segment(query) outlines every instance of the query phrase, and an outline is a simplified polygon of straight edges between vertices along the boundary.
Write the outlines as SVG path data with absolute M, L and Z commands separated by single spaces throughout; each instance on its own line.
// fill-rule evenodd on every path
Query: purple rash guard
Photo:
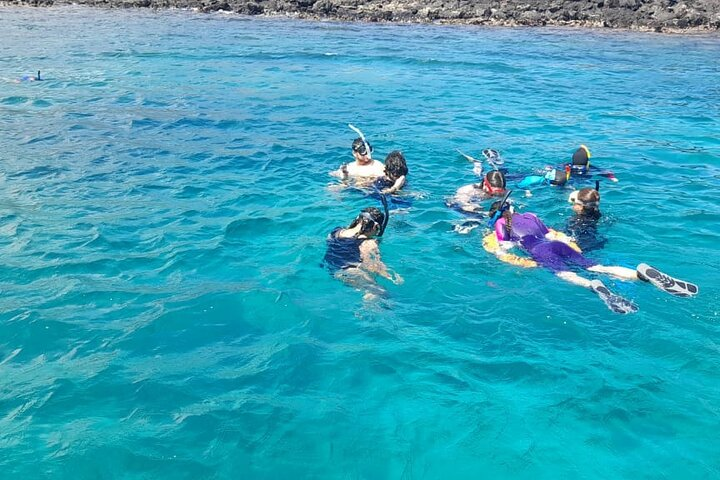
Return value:
M 510 241 L 519 242 L 523 249 L 528 252 L 537 263 L 554 272 L 569 271 L 574 266 L 586 269 L 597 264 L 579 253 L 563 242 L 545 239 L 545 235 L 550 231 L 535 214 L 530 213 L 518 214 L 512 214 L 511 234 L 507 234 L 506 219 L 501 218 L 496 222 L 495 231 L 498 241 Z

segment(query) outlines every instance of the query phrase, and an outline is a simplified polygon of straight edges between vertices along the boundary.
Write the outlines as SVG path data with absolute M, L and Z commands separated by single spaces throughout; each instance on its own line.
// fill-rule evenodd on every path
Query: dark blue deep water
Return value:
M 339 24 L 175 12 L 0 8 L 0 475 L 4 478 L 141 478 L 598 479 L 720 478 L 720 254 L 720 38 L 708 36 L 680 36 L 577 30 Z M 484 146 L 501 150 L 511 171 L 529 173 L 568 159 L 580 142 L 592 148 L 594 164 L 613 170 L 620 181 L 602 185 L 606 247 L 591 254 L 596 261 L 633 267 L 642 260 L 702 287 L 695 299 L 674 298 L 648 285 L 608 280 L 607 285 L 639 305 L 636 315 L 613 315 L 592 292 L 562 282 L 543 269 L 525 270 L 500 263 L 481 248 L 482 227 L 464 236 L 453 231 L 461 216 L 445 207 L 445 200 L 458 186 L 474 181 L 470 166 L 454 149 L 477 155 Z M 350 158 L 351 122 L 364 129 L 379 158 L 399 148 L 409 160 L 412 207 L 393 215 L 381 247 L 384 261 L 406 279 L 402 286 L 380 280 L 388 295 L 376 305 L 320 268 L 327 233 L 377 201 L 350 190 L 337 190 L 327 172 Z M 560 228 L 569 217 L 568 189 L 542 188 L 516 203 Z M 44 82 L 15 82 L 41 69 Z

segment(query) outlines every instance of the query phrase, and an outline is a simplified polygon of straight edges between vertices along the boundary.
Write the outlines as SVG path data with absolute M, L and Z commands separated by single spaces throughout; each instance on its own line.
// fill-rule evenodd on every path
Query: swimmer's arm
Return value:
M 330 175 L 336 177 L 340 178 L 344 180 L 348 178 L 349 175 L 348 172 L 347 164 L 343 164 L 338 170 L 330 172 Z
M 483 237 L 483 248 L 487 251 L 497 256 L 503 262 L 526 268 L 532 268 L 537 266 L 537 263 L 533 260 L 516 255 L 508 252 L 506 248 L 500 244 L 495 233 L 493 232 Z M 509 242 L 503 242 L 503 244 L 507 244 Z
M 459 188 L 453 198 L 453 202 L 461 209 L 467 212 L 475 213 L 480 211 L 483 209 L 477 204 L 473 200 L 478 196 L 474 184 L 470 184 Z
M 477 177 L 482 178 L 483 176 L 483 170 L 482 163 L 480 162 L 474 162 L 473 168 L 473 172 Z
M 569 236 L 564 233 L 549 228 L 547 233 L 545 234 L 545 238 L 552 241 L 559 241 L 566 244 L 578 252 L 583 253 L 579 247 L 573 238 Z
M 377 241 L 372 238 L 361 243 L 360 250 L 362 264 L 362 268 L 368 271 L 379 275 L 390 280 L 394 283 L 398 284 L 402 283 L 402 278 L 397 274 L 391 274 L 386 266 L 381 259 Z
M 403 175 L 398 178 L 392 186 L 388 188 L 383 190 L 382 193 L 387 194 L 391 194 L 396 192 L 403 188 L 404 185 L 406 181 L 406 176 Z
M 619 181 L 615 175 L 612 171 L 604 171 L 597 173 L 597 175 L 606 178 L 611 181 L 613 182 L 617 182 Z

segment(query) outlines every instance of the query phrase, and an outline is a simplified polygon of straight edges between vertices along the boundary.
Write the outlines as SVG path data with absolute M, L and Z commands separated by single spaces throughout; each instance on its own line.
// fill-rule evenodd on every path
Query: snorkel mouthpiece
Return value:
M 364 145 L 366 154 L 365 155 L 370 159 L 372 159 L 371 154 L 372 156 L 372 152 L 370 146 L 361 130 L 353 125 L 348 123 L 348 127 L 355 131 L 362 140 Z
M 504 212 L 510 208 L 510 204 L 508 202 L 509 197 L 513 190 L 508 190 L 507 192 L 500 202 L 500 205 L 488 222 L 488 226 L 492 228 L 494 227 L 496 223 L 501 217 Z

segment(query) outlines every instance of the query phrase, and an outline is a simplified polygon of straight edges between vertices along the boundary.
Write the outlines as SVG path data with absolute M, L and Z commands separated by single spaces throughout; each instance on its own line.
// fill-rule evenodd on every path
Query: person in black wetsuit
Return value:
M 396 284 L 402 283 L 403 279 L 396 273 L 391 273 L 381 259 L 377 238 L 382 235 L 387 224 L 387 215 L 374 207 L 369 207 L 362 210 L 360 214 L 352 221 L 348 227 L 336 227 L 329 235 L 327 239 L 327 248 L 323 263 L 329 272 L 346 283 L 355 287 L 365 292 L 364 299 L 370 300 L 385 292 L 375 281 L 374 275 L 379 275 L 390 280 Z
M 406 178 L 409 172 L 404 155 L 399 151 L 393 151 L 387 155 L 385 160 L 384 175 L 375 181 L 374 186 L 381 194 L 394 194 L 403 188 L 406 182 Z
M 599 183 L 596 183 L 596 188 L 584 188 L 571 193 L 568 200 L 571 204 L 575 215 L 568 220 L 565 230 L 565 233 L 574 239 L 582 251 L 586 253 L 590 251 L 602 249 L 607 242 L 606 238 L 597 232 L 597 225 L 602 215 L 599 209 L 600 198 L 599 189 Z
M 384 175 L 376 180 L 373 185 L 374 191 L 369 195 L 374 198 L 379 198 L 384 195 L 389 204 L 389 209 L 409 208 L 413 204 L 408 196 L 397 195 L 400 190 L 406 185 L 407 176 L 409 172 L 404 155 L 399 151 L 392 151 L 385 159 Z

